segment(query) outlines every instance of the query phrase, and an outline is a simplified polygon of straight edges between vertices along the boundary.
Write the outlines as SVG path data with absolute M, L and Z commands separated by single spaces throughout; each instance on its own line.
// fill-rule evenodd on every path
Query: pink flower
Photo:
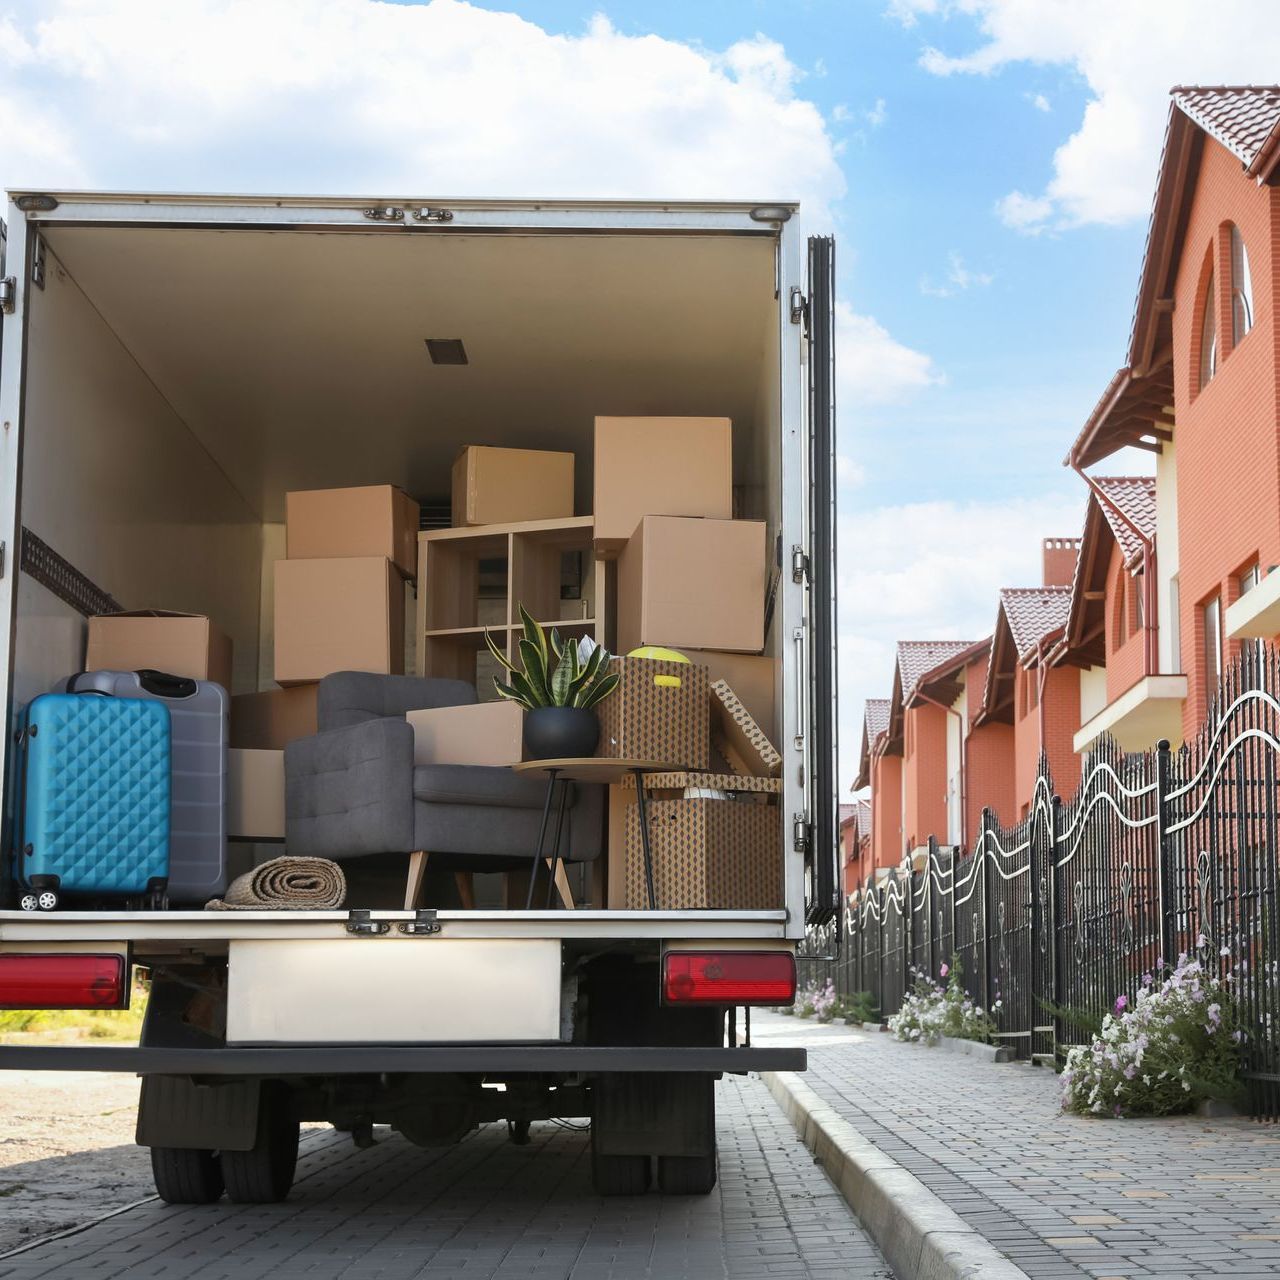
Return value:
M 1120 995 L 1116 1000 L 1114 1006 L 1114 1013 L 1119 1014 L 1128 1006 L 1128 1001 L 1126 995 Z
M 947 977 L 949 970 L 949 966 L 945 963 L 940 966 L 940 976 L 944 978 Z

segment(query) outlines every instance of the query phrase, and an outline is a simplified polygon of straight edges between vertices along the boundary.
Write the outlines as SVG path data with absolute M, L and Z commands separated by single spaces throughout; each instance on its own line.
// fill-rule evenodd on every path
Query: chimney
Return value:
M 1078 538 L 1047 538 L 1043 540 L 1042 548 L 1043 586 L 1070 586 L 1073 582 L 1076 564 L 1082 540 Z

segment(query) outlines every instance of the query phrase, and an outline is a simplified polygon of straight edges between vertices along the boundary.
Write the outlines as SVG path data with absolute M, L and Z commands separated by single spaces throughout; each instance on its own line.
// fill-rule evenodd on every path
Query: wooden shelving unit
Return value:
M 497 665 L 487 651 L 484 639 L 486 627 L 514 659 L 520 633 L 519 608 L 521 602 L 545 627 L 556 626 L 566 636 L 590 635 L 606 643 L 602 622 L 606 597 L 606 566 L 592 554 L 594 519 L 585 517 L 437 530 L 418 534 L 417 673 L 475 681 L 482 701 L 493 696 L 489 672 Z M 562 599 L 562 568 L 566 552 L 581 555 L 580 599 Z M 495 589 L 495 579 L 505 576 L 505 592 Z

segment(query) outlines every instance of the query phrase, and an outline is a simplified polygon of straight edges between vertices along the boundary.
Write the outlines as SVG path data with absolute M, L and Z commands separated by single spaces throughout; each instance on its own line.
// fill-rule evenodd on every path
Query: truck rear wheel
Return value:
M 228 1197 L 235 1203 L 244 1204 L 274 1203 L 284 1199 L 292 1187 L 297 1162 L 300 1128 L 288 1089 L 264 1083 L 259 1104 L 258 1125 L 254 1146 L 245 1151 L 223 1151 L 219 1158 Z
M 150 1150 L 154 1185 L 160 1198 L 169 1204 L 178 1205 L 215 1203 L 224 1191 L 223 1174 L 217 1157 L 211 1150 L 153 1147 Z
M 657 1178 L 659 1190 L 666 1195 L 706 1195 L 712 1191 L 717 1182 L 717 1162 L 714 1150 L 711 1154 L 695 1156 L 659 1156 Z

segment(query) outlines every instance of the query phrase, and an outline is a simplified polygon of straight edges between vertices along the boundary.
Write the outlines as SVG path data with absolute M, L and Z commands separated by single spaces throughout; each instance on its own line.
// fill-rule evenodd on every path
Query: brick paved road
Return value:
M 340 1280 L 405 1280 L 417 1276 L 557 1280 L 794 1277 L 888 1277 L 890 1272 L 758 1080 L 728 1079 L 721 1085 L 719 1099 L 720 1182 L 707 1198 L 598 1199 L 590 1192 L 587 1135 L 535 1124 L 533 1144 L 519 1149 L 492 1125 L 453 1149 L 421 1151 L 389 1133 L 372 1151 L 355 1151 L 348 1138 L 322 1128 L 307 1131 L 295 1191 L 279 1206 L 171 1208 L 151 1201 L 70 1236 L 0 1260 L 2 1280 L 181 1277 L 185 1280 Z
M 776 1037 L 808 1047 L 810 1069 L 804 1081 L 870 1140 L 889 1153 L 1033 1277 L 1158 1277 L 1162 1280 L 1193 1280 L 1223 1274 L 1242 1280 L 1280 1277 L 1280 1131 L 1246 1120 L 1163 1119 L 1110 1121 L 1064 1116 L 1058 1111 L 1058 1083 L 1051 1071 L 1017 1064 L 1001 1065 L 895 1042 L 887 1035 L 819 1025 L 773 1015 L 756 1015 L 753 1038 L 762 1045 Z

